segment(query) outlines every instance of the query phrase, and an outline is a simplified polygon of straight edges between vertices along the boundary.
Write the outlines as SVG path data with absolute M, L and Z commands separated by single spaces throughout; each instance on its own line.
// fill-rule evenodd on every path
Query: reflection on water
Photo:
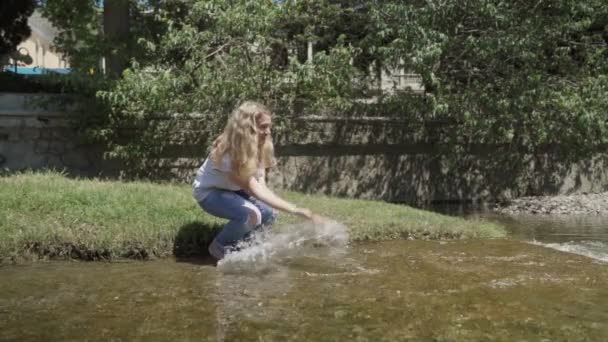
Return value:
M 605 341 L 608 336 L 608 265 L 591 263 L 591 259 L 509 239 L 479 241 L 399 241 L 359 244 L 340 247 L 315 243 L 298 246 L 302 251 L 273 258 L 272 265 L 259 271 L 227 272 L 201 260 L 178 262 L 171 260 L 147 262 L 103 263 L 57 263 L 0 267 L 0 340 L 17 341 L 114 340 L 245 341 L 390 340 L 534 340 Z

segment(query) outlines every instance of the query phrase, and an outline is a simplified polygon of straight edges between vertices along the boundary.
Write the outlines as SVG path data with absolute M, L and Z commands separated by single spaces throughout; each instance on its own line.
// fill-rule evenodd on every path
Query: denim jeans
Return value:
M 223 258 L 227 250 L 233 247 L 239 242 L 247 239 L 251 233 L 264 227 L 272 225 L 277 216 L 275 212 L 271 207 L 255 198 L 242 191 L 230 191 L 217 189 L 210 192 L 199 204 L 204 211 L 212 215 L 222 218 L 228 219 L 229 221 L 215 238 L 209 247 L 209 251 L 211 255 L 218 259 Z

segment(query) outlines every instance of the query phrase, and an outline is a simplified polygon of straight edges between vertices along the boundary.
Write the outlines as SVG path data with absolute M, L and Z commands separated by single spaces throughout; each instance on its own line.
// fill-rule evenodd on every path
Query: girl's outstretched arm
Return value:
M 232 174 L 230 179 L 257 198 L 274 208 L 282 211 L 297 215 L 310 220 L 317 221 L 318 216 L 313 214 L 308 208 L 299 208 L 295 205 L 281 198 L 269 189 L 263 184 L 260 183 L 256 178 L 252 176 L 245 179 Z

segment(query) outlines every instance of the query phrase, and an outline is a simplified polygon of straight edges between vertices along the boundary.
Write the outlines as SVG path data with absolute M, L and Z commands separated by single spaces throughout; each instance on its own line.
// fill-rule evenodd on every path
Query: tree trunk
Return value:
M 103 15 L 104 35 L 113 48 L 108 53 L 105 57 L 106 74 L 111 77 L 119 77 L 127 65 L 128 57 L 127 42 L 128 44 L 130 26 L 129 19 L 129 0 L 104 0 L 104 6 Z

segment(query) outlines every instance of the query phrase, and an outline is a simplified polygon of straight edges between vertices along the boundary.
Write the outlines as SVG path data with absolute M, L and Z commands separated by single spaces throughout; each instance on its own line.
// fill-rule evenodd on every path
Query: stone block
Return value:
M 23 130 L 23 128 L 21 127 L 17 127 L 13 129 L 12 129 L 8 132 L 7 133 L 8 141 L 20 141 L 21 139 L 21 133 Z
M 20 127 L 24 126 L 24 120 L 21 118 L 10 117 L 4 116 L 0 116 L 0 127 L 5 128 L 11 128 Z
M 41 131 L 37 128 L 32 128 L 24 127 L 20 132 L 20 139 L 23 140 L 27 141 L 39 139 Z
M 63 154 L 66 150 L 66 146 L 65 142 L 53 140 L 54 141 L 50 141 L 49 146 L 48 152 L 52 154 Z
M 60 104 L 65 101 L 65 95 L 36 93 L 12 93 L 0 92 L 0 111 L 5 112 L 23 112 L 36 113 L 55 114 L 72 110 L 75 108 L 65 105 Z M 60 101 L 55 101 L 52 99 L 57 99 Z
M 51 141 L 46 139 L 39 139 L 34 141 L 33 148 L 34 153 L 39 154 L 48 154 L 50 146 Z
M 62 128 L 66 128 L 70 126 L 69 120 L 67 118 L 61 117 L 51 117 L 53 118 L 49 118 L 49 120 L 46 126 L 49 127 L 56 128 L 54 127 Z M 40 118 L 43 119 L 45 118 Z
M 33 142 L 5 142 L 0 144 L 0 154 L 5 159 L 0 167 L 9 169 L 10 170 L 18 170 L 28 168 L 32 168 L 34 169 L 42 167 L 46 164 L 46 156 L 38 154 L 34 152 L 34 146 Z
M 63 155 L 61 159 L 64 166 L 70 169 L 81 170 L 85 170 L 91 168 L 93 165 L 87 156 L 85 151 L 81 150 L 72 150 L 67 152 Z
M 15 134 L 15 130 L 13 129 L 4 128 L 0 128 L 0 144 L 4 142 L 11 141 L 13 141 L 14 140 L 13 135 Z
M 60 117 L 55 117 L 39 115 L 32 115 L 23 118 L 24 126 L 28 127 L 43 128 L 68 127 L 69 127 L 69 122 L 67 119 Z
M 23 118 L 24 123 L 24 127 L 25 126 L 29 128 L 34 128 L 43 129 L 47 127 L 50 120 L 44 119 L 40 119 L 34 116 L 28 116 Z
M 50 129 L 46 128 L 38 128 L 39 133 L 39 137 L 40 139 L 51 140 L 52 136 L 52 132 Z M 33 127 L 32 129 L 34 129 Z
M 25 98 L 23 94 L 13 93 L 0 93 L 0 107 L 4 110 L 16 110 L 21 109 L 25 107 Z
M 68 128 L 62 127 L 58 127 L 50 129 L 51 133 L 51 137 L 55 140 L 67 141 L 71 139 L 74 139 L 74 132 Z
M 64 165 L 62 160 L 60 156 L 56 155 L 49 155 L 45 165 L 44 168 L 56 169 L 57 170 L 62 170 L 66 169 L 66 166 Z

